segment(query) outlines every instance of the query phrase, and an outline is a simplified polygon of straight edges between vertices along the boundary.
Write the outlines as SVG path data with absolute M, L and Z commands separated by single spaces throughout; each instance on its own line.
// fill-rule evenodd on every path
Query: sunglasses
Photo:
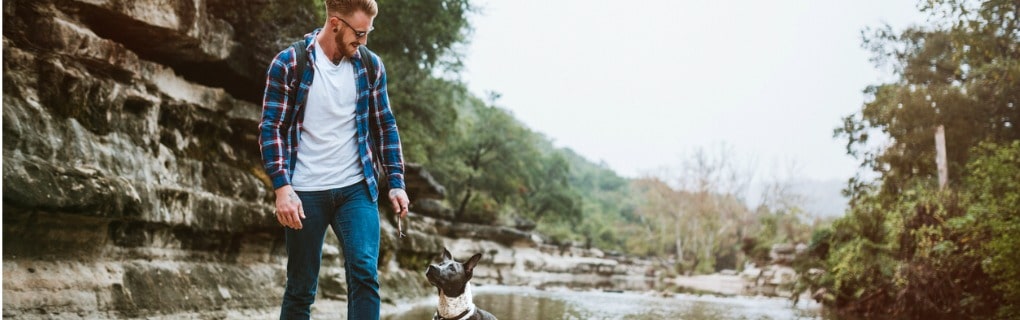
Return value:
M 368 31 L 360 31 L 356 29 L 343 19 L 339 17 L 333 16 L 342 22 L 349 28 L 354 31 L 354 33 L 356 37 L 356 39 L 360 39 L 365 37 L 371 32 L 375 29 L 373 25 Z

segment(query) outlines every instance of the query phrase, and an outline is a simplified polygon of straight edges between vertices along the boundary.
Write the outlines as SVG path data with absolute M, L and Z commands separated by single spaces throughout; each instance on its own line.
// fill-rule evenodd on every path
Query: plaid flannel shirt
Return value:
M 304 109 L 309 89 L 313 81 L 314 72 L 316 36 L 321 28 L 305 35 L 306 51 L 309 56 L 302 76 L 296 77 L 296 51 L 290 47 L 278 53 L 269 66 L 263 103 L 259 140 L 265 170 L 272 181 L 274 189 L 290 184 L 296 162 L 298 143 L 302 128 Z M 380 162 L 390 188 L 404 189 L 403 158 L 396 121 L 389 107 L 385 69 L 380 58 L 373 53 L 370 57 L 376 64 L 376 83 L 369 87 L 366 67 L 361 62 L 360 53 L 355 53 L 354 59 L 350 59 L 357 73 L 356 83 L 357 95 L 355 117 L 359 157 L 373 201 L 378 198 L 378 186 L 373 160 L 374 154 L 381 154 Z M 290 101 L 292 90 L 297 90 L 294 101 Z

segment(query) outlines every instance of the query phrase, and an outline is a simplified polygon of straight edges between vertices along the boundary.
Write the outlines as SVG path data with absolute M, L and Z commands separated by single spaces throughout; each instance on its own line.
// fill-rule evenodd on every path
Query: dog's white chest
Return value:
M 475 309 L 472 299 L 471 284 L 466 282 L 464 293 L 457 297 L 448 297 L 444 294 L 439 294 L 438 313 L 442 318 L 451 319 L 467 311 Z M 462 317 L 467 318 L 471 316 L 471 312 L 469 312 Z

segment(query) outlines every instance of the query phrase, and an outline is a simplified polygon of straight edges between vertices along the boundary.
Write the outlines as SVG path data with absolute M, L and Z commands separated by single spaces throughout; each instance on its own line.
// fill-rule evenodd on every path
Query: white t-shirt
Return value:
M 303 125 L 298 144 L 297 161 L 292 179 L 292 187 L 297 191 L 319 191 L 349 186 L 364 180 L 358 150 L 355 117 L 356 99 L 356 75 L 350 58 L 345 58 L 337 65 L 333 65 L 319 45 L 315 45 L 316 56 L 314 78 L 309 90 L 304 113 Z

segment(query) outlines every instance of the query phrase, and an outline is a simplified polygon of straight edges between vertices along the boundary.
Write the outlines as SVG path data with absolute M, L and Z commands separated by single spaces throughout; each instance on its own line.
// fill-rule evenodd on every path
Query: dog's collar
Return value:
M 454 317 L 450 318 L 445 318 L 440 315 L 438 310 L 437 310 L 433 319 L 434 320 L 461 320 L 469 318 L 474 313 L 475 307 L 476 306 L 472 305 L 460 314 Z

